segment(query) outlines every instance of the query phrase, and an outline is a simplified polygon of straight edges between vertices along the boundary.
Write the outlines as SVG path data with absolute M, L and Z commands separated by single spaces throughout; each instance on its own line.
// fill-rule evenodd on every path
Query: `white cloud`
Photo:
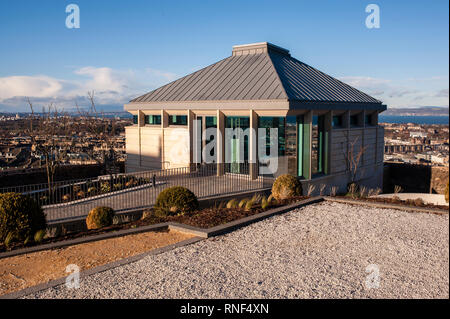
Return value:
M 80 103 L 87 102 L 85 98 L 88 91 L 94 90 L 97 103 L 105 105 L 115 105 L 119 106 L 124 103 L 137 96 L 175 79 L 177 77 L 175 74 L 154 69 L 146 69 L 142 72 L 138 72 L 131 70 L 116 70 L 106 67 L 96 67 L 88 66 L 74 70 L 75 80 L 64 80 L 44 75 L 32 76 L 18 76 L 0 77 L 0 110 L 17 111 L 26 111 L 25 97 L 29 97 L 39 105 L 45 105 L 51 102 L 56 103 L 59 107 L 70 108 L 74 107 L 75 100 L 80 101 Z
M 380 100 L 390 107 L 407 107 L 430 106 L 448 106 L 448 89 L 444 89 L 437 92 L 429 88 L 419 84 L 419 80 L 416 78 L 414 84 L 410 82 L 414 79 L 410 78 L 406 79 L 406 84 L 402 81 L 395 81 L 387 79 L 376 78 L 364 76 L 347 76 L 339 78 L 344 82 Z M 439 77 L 437 76 L 428 78 L 425 80 L 441 82 L 449 81 L 444 77 Z
M 64 85 L 63 83 L 64 81 L 45 76 L 12 76 L 0 78 L 0 100 L 11 98 L 17 96 L 24 96 L 26 95 L 38 97 L 52 97 L 58 94 L 62 89 Z

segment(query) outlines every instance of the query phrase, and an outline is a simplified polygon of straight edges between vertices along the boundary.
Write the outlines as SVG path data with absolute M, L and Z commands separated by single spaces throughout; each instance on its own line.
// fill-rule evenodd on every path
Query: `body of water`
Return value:
M 447 116 L 404 116 L 384 115 L 380 114 L 379 117 L 379 123 L 395 123 L 399 124 L 404 123 L 427 124 L 449 124 L 449 117 Z

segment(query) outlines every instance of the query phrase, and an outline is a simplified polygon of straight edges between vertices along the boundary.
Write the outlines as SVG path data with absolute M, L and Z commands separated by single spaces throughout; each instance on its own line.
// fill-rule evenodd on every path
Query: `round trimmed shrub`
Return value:
M 45 214 L 36 201 L 29 197 L 16 193 L 4 193 L 0 195 L 0 242 L 4 242 L 9 235 L 9 241 L 19 241 L 23 242 L 32 239 L 35 233 L 46 228 L 46 223 Z
M 86 219 L 86 224 L 88 229 L 96 229 L 109 226 L 112 225 L 115 213 L 113 209 L 109 207 L 96 207 L 90 211 Z
M 165 189 L 158 196 L 155 204 L 154 209 L 157 214 L 161 216 L 165 216 L 176 215 L 180 213 L 184 213 L 191 212 L 198 209 L 199 205 L 197 198 L 193 192 L 186 188 L 181 186 L 176 186 Z
M 297 178 L 293 176 L 288 174 L 284 174 L 279 176 L 275 181 L 272 187 L 272 194 L 275 199 L 280 200 L 302 195 L 302 188 L 301 184 Z

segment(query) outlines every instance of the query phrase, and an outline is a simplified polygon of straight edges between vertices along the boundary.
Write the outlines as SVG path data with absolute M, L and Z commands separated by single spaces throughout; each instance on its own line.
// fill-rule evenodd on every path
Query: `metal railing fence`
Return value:
M 98 206 L 106 206 L 111 207 L 118 212 L 123 211 L 148 207 L 154 204 L 159 193 L 166 188 L 173 186 L 183 186 L 194 192 L 199 199 L 214 196 L 263 189 L 272 186 L 272 178 L 260 176 L 253 180 L 249 174 L 250 163 L 241 163 L 237 165 L 224 163 L 223 172 L 219 177 L 217 164 L 201 164 L 185 167 L 108 175 L 92 178 L 53 182 L 49 188 L 48 183 L 0 188 L 0 193 L 15 192 L 30 196 L 40 204 L 46 213 L 48 221 L 53 221 L 78 217 L 86 216 L 91 209 Z

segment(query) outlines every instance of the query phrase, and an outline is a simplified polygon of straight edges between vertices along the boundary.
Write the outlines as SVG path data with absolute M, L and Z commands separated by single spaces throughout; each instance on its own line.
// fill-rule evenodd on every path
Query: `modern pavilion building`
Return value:
M 357 166 L 359 183 L 372 187 L 382 187 L 384 139 L 383 127 L 378 126 L 378 114 L 387 108 L 380 101 L 292 57 L 286 49 L 265 42 L 234 46 L 231 56 L 134 99 L 125 105 L 125 110 L 133 114 L 134 125 L 126 128 L 127 172 L 188 166 L 195 162 L 194 146 L 195 140 L 194 120 L 201 120 L 201 128 L 215 128 L 217 135 L 208 139 L 217 139 L 216 148 L 212 154 L 219 165 L 225 161 L 225 128 L 253 128 L 248 136 L 232 138 L 244 138 L 244 152 L 234 147 L 232 159 L 238 161 L 255 159 L 255 151 L 258 138 L 250 135 L 257 134 L 259 128 L 278 128 L 278 168 L 274 176 L 287 173 L 300 177 L 303 183 L 325 184 L 346 187 L 351 178 L 352 166 Z M 259 170 L 250 170 L 251 175 L 257 175 Z M 220 175 L 224 170 L 217 170 Z

